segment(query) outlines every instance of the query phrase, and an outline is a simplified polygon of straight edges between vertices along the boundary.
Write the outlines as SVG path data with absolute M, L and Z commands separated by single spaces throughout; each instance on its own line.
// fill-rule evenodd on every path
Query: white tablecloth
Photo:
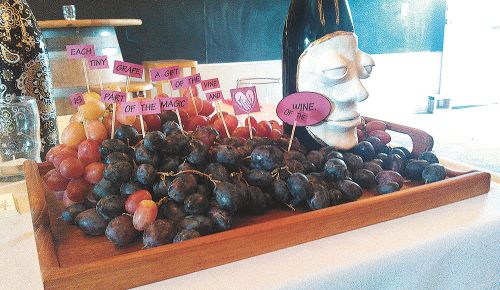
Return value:
M 331 289 L 500 289 L 500 176 L 494 176 L 491 190 L 488 194 L 416 214 L 259 256 L 183 276 L 144 286 L 138 289 Z M 0 193 L 13 192 L 22 215 L 0 219 L 0 289 L 42 289 L 42 283 L 24 181 L 0 187 Z M 448 168 L 467 169 L 460 165 L 447 163 Z

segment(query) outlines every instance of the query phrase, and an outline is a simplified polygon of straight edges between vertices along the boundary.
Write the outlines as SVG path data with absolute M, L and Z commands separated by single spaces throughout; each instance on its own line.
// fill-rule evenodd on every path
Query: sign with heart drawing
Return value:
M 230 90 L 231 94 L 233 107 L 234 109 L 235 115 L 247 114 L 260 111 L 260 106 L 259 104 L 255 86 L 250 87 L 246 87 L 234 89 Z

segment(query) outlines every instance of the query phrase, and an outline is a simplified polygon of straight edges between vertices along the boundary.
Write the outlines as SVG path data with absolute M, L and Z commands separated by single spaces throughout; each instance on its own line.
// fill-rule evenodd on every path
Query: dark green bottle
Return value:
M 298 61 L 303 52 L 315 41 L 329 34 L 340 31 L 350 32 L 354 33 L 354 28 L 348 2 L 347 0 L 292 0 L 289 9 L 284 29 L 282 44 L 283 53 L 282 66 L 283 96 L 285 97 L 293 93 L 297 92 L 296 76 L 297 72 Z M 296 129 L 295 135 L 303 145 L 312 150 L 325 146 L 324 142 L 312 135 L 303 126 Z M 291 126 L 285 124 L 285 133 L 290 134 L 291 130 Z

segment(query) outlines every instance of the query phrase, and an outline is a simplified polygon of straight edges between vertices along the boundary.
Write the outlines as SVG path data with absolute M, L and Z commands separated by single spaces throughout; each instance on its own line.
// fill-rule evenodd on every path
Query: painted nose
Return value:
M 355 100 L 358 102 L 361 102 L 367 99 L 369 95 L 368 91 L 365 88 L 359 78 L 355 78 L 354 80 L 353 78 L 353 83 L 352 87 L 353 91 L 353 95 L 355 96 Z

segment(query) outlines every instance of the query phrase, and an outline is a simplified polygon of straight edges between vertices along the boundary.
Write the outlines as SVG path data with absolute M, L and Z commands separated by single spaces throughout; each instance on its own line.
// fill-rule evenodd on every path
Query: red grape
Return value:
M 212 124 L 219 119 L 219 115 L 217 114 L 216 114 L 212 116 L 209 121 L 209 124 Z M 223 111 L 221 112 L 223 116 L 225 116 L 230 115 L 227 112 Z
M 67 146 L 76 148 L 77 147 L 79 143 L 86 139 L 86 136 L 83 124 L 79 123 L 70 123 L 63 131 L 61 137 L 61 141 L 62 143 L 67 145 Z
M 245 139 L 249 139 L 249 128 L 247 127 L 237 127 L 232 134 L 233 137 L 239 137 Z M 252 128 L 252 132 L 255 137 L 256 132 L 255 128 Z
M 53 161 L 54 156 L 60 153 L 61 150 L 67 146 L 64 144 L 60 144 L 51 148 L 46 155 L 46 159 L 47 161 L 52 163 Z
M 155 114 L 151 114 L 153 115 L 147 115 L 143 116 L 143 119 L 146 124 L 147 122 L 147 125 L 148 131 L 160 131 L 161 129 L 161 120 L 159 116 Z
M 230 133 L 234 132 L 234 130 L 238 127 L 239 123 L 237 118 L 233 115 L 226 114 L 228 115 L 224 115 L 223 117 L 225 121 L 227 126 Z
M 138 118 L 135 116 L 127 116 L 123 115 L 125 114 L 123 110 L 121 109 L 120 105 L 117 105 L 115 115 L 116 113 L 116 120 L 120 123 L 126 125 L 132 125 Z M 115 123 L 115 128 L 117 127 Z
M 276 129 L 274 129 L 269 133 L 268 137 L 272 140 L 276 141 L 280 140 L 281 136 L 282 136 L 282 132 Z
M 268 137 L 271 132 L 272 128 L 271 124 L 267 121 L 261 121 L 257 124 L 256 129 L 256 136 L 263 137 Z
M 387 144 L 391 141 L 391 137 L 387 132 L 379 130 L 376 130 L 369 132 L 369 136 L 373 136 L 378 137 L 381 141 L 382 143 Z
M 59 169 L 62 176 L 66 178 L 71 179 L 79 178 L 83 175 L 84 171 L 84 167 L 80 161 L 77 158 L 73 157 L 68 157 L 60 163 Z
M 231 115 L 226 115 L 223 117 L 226 123 L 229 132 L 231 135 L 238 126 L 238 120 L 235 116 Z M 220 133 L 222 138 L 226 137 L 226 133 L 225 130 L 224 125 L 221 118 L 217 118 L 212 124 L 213 127 Z
M 218 120 L 215 123 L 208 125 L 213 128 L 219 133 L 219 137 L 221 138 L 225 138 L 228 137 L 227 135 L 223 124 L 222 121 Z
M 97 120 L 89 120 L 88 122 L 87 120 L 85 127 L 87 131 L 88 138 L 96 141 L 100 143 L 108 137 L 108 133 L 105 125 L 99 121 Z
M 45 175 L 44 174 L 42 178 L 45 183 L 49 177 L 55 172 L 57 171 L 56 169 L 53 169 L 49 170 Z
M 357 130 L 358 143 L 359 141 L 363 141 L 364 139 L 364 134 L 362 130 L 358 129 Z
M 72 157 L 73 157 L 77 158 L 78 154 L 77 151 L 72 148 L 68 147 L 66 147 L 62 149 L 61 150 L 57 155 L 54 155 L 53 159 L 52 157 L 54 167 L 58 170 L 59 170 L 60 163 L 67 158 Z
M 187 108 L 180 110 L 186 112 L 190 115 L 188 116 L 194 116 L 196 115 L 196 111 L 193 103 L 193 99 L 196 105 L 197 111 L 198 113 L 202 111 L 203 107 L 203 103 L 200 97 L 192 97 L 194 98 L 189 97 Z
M 51 170 L 52 173 L 49 175 L 46 181 L 48 188 L 54 191 L 60 191 L 65 190 L 70 180 L 64 177 L 56 170 L 53 171 Z
M 208 123 L 208 118 L 204 116 L 198 115 L 196 116 L 190 117 L 187 123 L 186 125 L 185 123 L 185 130 L 190 131 L 194 131 L 199 127 L 206 126 Z
M 387 129 L 387 125 L 384 122 L 380 121 L 371 121 L 366 124 L 366 131 L 369 133 L 376 130 L 384 131 Z
M 78 202 L 75 202 L 70 199 L 69 198 L 67 194 L 67 191 L 64 191 L 62 196 L 62 200 L 65 207 L 68 207 L 76 203 Z
M 209 116 L 215 111 L 215 109 L 212 103 L 205 100 L 203 100 L 203 105 L 202 109 L 199 113 L 200 115 L 208 117 Z
M 283 126 L 280 124 L 275 120 L 270 120 L 272 121 L 269 121 L 272 127 L 272 129 L 276 129 L 281 131 L 283 130 Z
M 140 202 L 144 200 L 152 200 L 152 197 L 148 190 L 138 190 L 132 194 L 128 197 L 125 203 L 125 207 L 126 211 L 130 214 L 134 214 Z
M 101 160 L 101 155 L 99 150 L 100 142 L 88 139 L 79 144 L 78 149 L 78 159 L 85 164 L 85 165 L 93 162 L 97 162 Z
M 86 197 L 87 196 L 90 189 L 90 185 L 83 179 L 82 178 L 78 179 L 74 179 L 69 182 L 67 186 L 66 191 L 67 196 L 71 201 L 78 202 L 82 202 Z
M 184 127 L 186 123 L 187 124 L 190 115 L 187 112 L 179 110 L 179 115 L 181 119 L 183 125 Z
M 102 179 L 105 166 L 106 165 L 101 162 L 94 162 L 89 164 L 85 167 L 84 174 L 84 178 L 87 182 L 91 184 L 95 184 L 99 182 Z
M 152 224 L 156 219 L 158 211 L 158 208 L 155 202 L 151 200 L 142 200 L 139 204 L 133 216 L 133 224 L 135 229 L 142 231 Z
M 245 123 L 245 127 L 248 127 L 249 125 L 249 121 L 248 121 L 250 118 L 250 123 L 252 127 L 252 128 L 256 128 L 258 124 L 258 123 L 254 117 L 252 116 L 248 116 L 250 117 L 246 117 L 245 120 L 244 125 Z
M 141 126 L 140 117 L 139 119 L 138 117 L 132 125 L 141 135 L 142 138 L 142 130 Z M 148 125 L 143 119 L 144 131 L 147 132 L 148 130 Z
M 98 100 L 89 98 L 85 98 L 85 104 L 79 107 L 80 111 L 85 119 L 88 120 L 96 120 L 100 118 L 104 114 L 105 108 L 105 104 Z
M 112 114 L 108 114 L 110 115 L 105 116 L 102 121 L 103 125 L 106 127 L 107 133 L 108 131 L 107 137 L 110 138 L 112 129 Z M 115 118 L 115 129 L 121 125 Z

